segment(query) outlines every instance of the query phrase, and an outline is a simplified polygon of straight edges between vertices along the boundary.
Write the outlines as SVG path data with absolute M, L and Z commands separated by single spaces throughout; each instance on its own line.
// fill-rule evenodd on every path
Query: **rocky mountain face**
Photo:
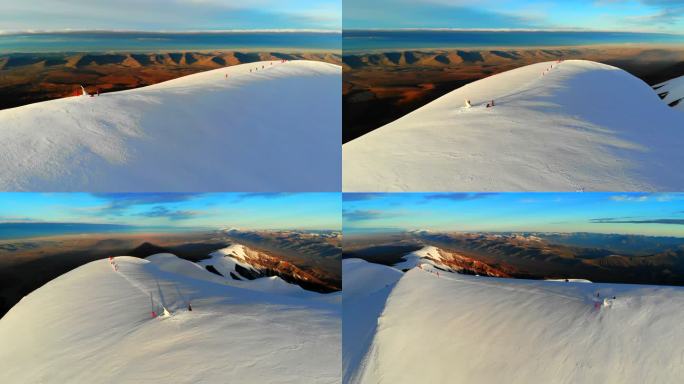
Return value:
M 252 280 L 264 277 L 277 276 L 289 283 L 298 285 L 305 289 L 325 293 L 340 290 L 341 287 L 329 282 L 325 281 L 314 274 L 301 268 L 266 251 L 252 248 L 238 244 L 234 244 L 230 246 L 212 253 L 212 260 L 203 262 L 208 271 L 219 275 L 237 280 Z

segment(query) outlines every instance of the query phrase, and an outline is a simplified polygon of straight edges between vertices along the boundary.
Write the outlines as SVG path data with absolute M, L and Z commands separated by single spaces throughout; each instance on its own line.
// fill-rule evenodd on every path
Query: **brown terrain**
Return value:
M 439 257 L 426 257 L 438 264 L 436 268 L 452 272 L 471 275 L 478 275 L 494 277 L 517 277 L 518 273 L 517 269 L 509 265 L 491 260 L 485 262 L 477 259 L 477 257 L 469 256 L 460 251 L 438 249 Z M 357 243 L 350 245 L 350 249 L 345 248 L 343 258 L 360 258 L 370 262 L 391 266 L 401 262 L 405 261 L 404 256 L 410 253 L 421 249 L 423 245 L 409 241 L 392 244 L 370 245 L 361 245 Z
M 489 76 L 533 63 L 562 59 L 583 59 L 601 62 L 621 68 L 640 78 L 651 86 L 684 74 L 684 48 L 590 47 L 568 47 L 553 49 L 458 49 L 419 51 L 405 51 L 350 54 L 343 56 L 343 142 L 349 141 L 393 121 L 463 85 Z
M 553 233 L 470 233 L 419 232 L 405 234 L 402 239 L 389 242 L 381 237 L 373 244 L 369 238 L 345 245 L 344 258 L 361 258 L 368 261 L 392 266 L 402 261 L 405 255 L 427 245 L 437 247 L 442 257 L 439 261 L 449 269 L 460 273 L 492 276 L 537 279 L 561 279 L 582 278 L 597 282 L 647 284 L 684 285 L 684 238 L 584 233 L 559 234 Z
M 265 60 L 314 60 L 341 64 L 341 55 L 333 53 L 294 53 L 262 52 L 219 52 L 122 53 L 80 53 L 0 54 L 0 109 L 11 108 L 31 103 L 70 96 L 79 91 L 82 84 L 90 94 L 96 91 L 109 92 L 135 88 L 153 84 L 195 73 L 227 66 Z
M 582 278 L 597 282 L 684 285 L 684 239 L 634 236 L 627 235 L 619 237 L 619 241 L 614 239 L 612 235 L 589 234 L 594 240 L 590 243 L 582 239 L 588 234 L 571 234 L 560 240 L 557 235 L 541 234 L 486 234 L 458 233 L 420 233 L 418 238 L 448 252 L 455 252 L 477 260 L 504 271 L 513 277 L 543 279 Z M 623 243 L 633 242 L 627 250 Z
M 476 258 L 466 256 L 458 252 L 448 251 L 442 249 L 438 249 L 439 257 L 426 257 L 443 266 L 446 270 L 463 274 L 487 276 L 492 277 L 513 277 L 515 273 L 515 269 L 504 264 L 498 263 L 493 263 L 489 264 L 476 259 Z M 435 267 L 439 269 L 443 269 L 439 266 Z
M 237 275 L 231 272 L 229 276 L 224 276 L 230 278 L 237 280 L 251 280 L 262 277 L 277 276 L 292 284 L 296 284 L 305 289 L 326 293 L 340 290 L 341 286 L 337 285 L 333 282 L 326 282 L 324 277 L 318 278 L 316 271 L 306 270 L 300 268 L 291 262 L 285 260 L 278 256 L 274 256 L 271 252 L 261 249 L 257 249 L 245 246 L 244 249 L 246 256 L 244 259 L 238 258 L 239 261 L 244 261 L 256 270 L 257 272 L 244 268 L 238 265 L 236 268 Z M 215 268 L 206 268 L 211 272 L 222 276 Z
M 317 278 L 321 279 L 336 287 L 341 287 L 342 281 L 340 260 L 342 252 L 342 235 L 338 232 L 331 232 L 317 233 L 294 231 L 261 231 L 229 230 L 224 233 L 232 241 L 246 246 L 277 254 L 280 258 L 287 260 L 301 267 Z

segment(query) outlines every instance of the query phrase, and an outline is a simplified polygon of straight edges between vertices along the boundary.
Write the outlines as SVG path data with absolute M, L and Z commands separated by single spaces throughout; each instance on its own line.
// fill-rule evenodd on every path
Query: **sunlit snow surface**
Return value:
M 308 61 L 269 61 L 232 66 L 191 75 L 151 86 L 92 97 L 71 97 L 0 111 L 0 190 L 57 191 L 222 191 L 229 190 L 252 191 L 340 191 L 341 67 L 327 63 Z
M 107 260 L 92 262 L 57 278 L 25 297 L 0 320 L 0 362 L 0 383 L 221 383 L 230 382 L 253 383 L 340 383 L 341 314 L 339 294 L 310 294 L 303 298 L 280 294 L 280 286 L 271 292 L 263 284 L 251 290 L 247 281 L 235 286 L 230 280 L 208 272 L 203 267 L 170 254 L 158 254 L 145 260 L 131 257 L 115 257 L 116 270 Z M 152 318 L 153 309 L 159 316 Z M 164 308 L 170 313 L 164 317 Z
M 670 107 L 643 81 L 618 68 L 589 61 L 569 60 L 534 64 L 489 77 L 464 86 L 393 122 L 345 144 L 343 148 L 343 190 L 348 191 L 613 191 L 667 191 L 684 189 L 684 174 L 678 165 L 684 163 L 684 114 Z M 464 100 L 470 100 L 473 106 L 466 109 Z M 486 107 L 493 99 L 495 104 L 493 108 Z
M 684 288 L 581 282 L 523 280 L 472 276 L 440 271 L 428 263 L 398 276 L 396 268 L 351 259 L 343 260 L 345 285 L 348 279 L 355 282 L 353 295 L 344 294 L 344 329 L 352 331 L 343 335 L 344 383 L 665 383 L 678 382 L 684 375 L 684 335 L 681 324 L 684 314 Z M 347 308 L 363 308 L 365 311 L 347 312 Z M 384 284 L 367 277 L 376 275 Z

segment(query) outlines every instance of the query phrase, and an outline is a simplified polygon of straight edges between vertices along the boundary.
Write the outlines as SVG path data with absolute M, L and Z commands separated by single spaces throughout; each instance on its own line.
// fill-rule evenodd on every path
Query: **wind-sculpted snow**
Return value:
M 443 259 L 439 249 L 433 246 L 426 246 L 421 249 L 408 254 L 403 257 L 405 261 L 395 264 L 394 267 L 403 270 L 413 268 L 423 263 L 430 264 L 443 269 L 449 269 L 449 267 L 443 264 Z
M 655 91 L 639 79 L 615 67 L 588 61 L 569 60 L 535 64 L 498 74 L 462 87 L 396 121 L 345 144 L 343 148 L 343 190 L 348 191 L 523 191 L 583 191 L 598 190 L 623 191 L 684 190 L 684 175 L 677 165 L 684 162 L 681 145 L 684 140 L 684 115 L 661 101 Z M 466 107 L 466 100 L 470 100 L 472 107 Z M 494 100 L 494 107 L 486 108 Z
M 436 270 L 426 263 L 422 269 L 412 268 L 392 287 L 374 331 L 372 344 L 366 351 L 355 350 L 356 355 L 349 356 L 345 345 L 344 361 L 360 361 L 357 365 L 344 368 L 345 382 L 374 383 L 662 383 L 677 382 L 684 374 L 684 336 L 681 325 L 684 314 L 684 288 L 671 287 L 521 280 L 468 276 Z M 357 326 L 372 323 L 362 315 L 348 316 L 345 311 L 345 329 L 352 326 L 346 322 L 356 320 Z M 349 342 L 345 333 L 343 344 Z
M 71 97 L 0 111 L 0 142 L 4 143 L 0 156 L 0 190 L 63 191 L 202 191 L 235 190 L 262 191 L 335 191 L 340 189 L 341 67 L 327 63 L 307 61 L 280 61 L 244 64 L 208 71 L 133 90 L 103 94 L 95 97 Z
M 340 379 L 340 304 L 327 295 L 311 293 L 306 297 L 292 297 L 262 288 L 256 290 L 227 284 L 224 279 L 193 263 L 168 254 L 158 254 L 145 260 L 131 257 L 116 257 L 110 262 L 103 260 L 90 263 L 55 279 L 26 297 L 0 320 L 0 358 L 3 363 L 0 378 L 1 383 L 213 383 L 238 382 L 301 383 L 337 383 Z
M 276 290 L 281 293 L 285 293 L 296 296 L 304 296 L 312 294 L 311 290 L 319 292 L 333 292 L 339 290 L 317 277 L 313 273 L 304 270 L 292 263 L 275 256 L 270 255 L 263 250 L 253 249 L 240 244 L 234 244 L 211 253 L 209 259 L 201 260 L 198 264 L 203 266 L 211 272 L 225 278 L 227 283 L 252 289 L 259 289 Z M 245 280 L 248 284 L 242 284 Z
M 654 90 L 661 96 L 664 102 L 676 109 L 684 112 L 684 76 L 679 77 L 654 86 Z
M 296 297 L 322 297 L 319 293 L 305 290 L 297 285 L 288 283 L 279 276 L 268 276 L 258 277 L 265 273 L 262 269 L 269 270 L 262 265 L 261 260 L 258 256 L 267 257 L 249 249 L 249 252 L 257 255 L 249 256 L 247 248 L 239 244 L 234 244 L 226 248 L 217 251 L 210 254 L 210 258 L 199 262 L 199 264 L 206 267 L 212 266 L 223 278 L 223 283 L 252 290 L 261 291 Z M 245 276 L 239 271 L 241 269 L 250 276 Z
M 368 350 L 375 334 L 378 318 L 382 312 L 388 296 L 395 284 L 402 277 L 403 273 L 392 267 L 370 263 L 360 259 L 346 259 L 342 261 L 344 278 L 343 303 L 343 383 L 349 382 L 364 360 L 365 354 Z

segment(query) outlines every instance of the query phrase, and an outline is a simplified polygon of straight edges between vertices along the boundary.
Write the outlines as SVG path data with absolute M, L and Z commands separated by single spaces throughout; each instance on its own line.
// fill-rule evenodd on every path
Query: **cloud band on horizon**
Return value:
M 255 0 L 248 2 L 233 0 L 114 0 L 110 1 L 94 0 L 72 0 L 68 2 L 53 0 L 37 0 L 22 2 L 11 0 L 0 0 L 0 26 L 7 31 L 48 30 L 64 30 L 73 29 L 94 30 L 183 31 L 199 30 L 203 31 L 218 30 L 288 29 L 341 30 L 341 0 L 292 0 L 287 2 L 272 0 Z
M 568 30 L 644 31 L 675 33 L 684 34 L 684 2 L 680 0 L 548 0 L 482 0 L 477 2 L 458 0 L 378 0 L 371 2 L 360 0 L 344 0 L 344 30 L 359 29 L 400 29 L 415 28 L 420 29 L 453 28 L 457 29 Z

